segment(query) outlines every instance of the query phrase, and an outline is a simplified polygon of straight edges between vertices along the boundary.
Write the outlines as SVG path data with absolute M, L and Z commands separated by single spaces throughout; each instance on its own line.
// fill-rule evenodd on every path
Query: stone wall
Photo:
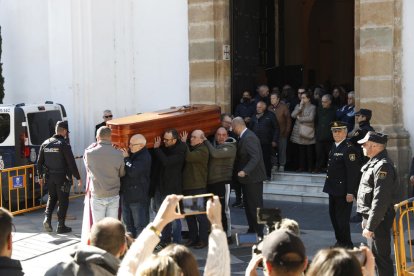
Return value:
M 228 112 L 231 108 L 230 75 L 230 60 L 223 60 L 223 45 L 230 45 L 230 39 L 229 0 L 188 0 L 189 37 L 190 84 L 190 103 L 218 104 L 222 107 L 222 111 Z
M 410 156 L 409 137 L 408 133 L 403 127 L 401 98 L 402 92 L 401 77 L 402 62 L 401 25 L 402 5 L 401 0 L 355 0 L 355 86 L 357 101 L 357 107 L 372 109 L 373 113 L 372 123 L 375 129 L 388 134 L 390 138 L 387 148 L 398 169 L 401 180 L 407 183 Z

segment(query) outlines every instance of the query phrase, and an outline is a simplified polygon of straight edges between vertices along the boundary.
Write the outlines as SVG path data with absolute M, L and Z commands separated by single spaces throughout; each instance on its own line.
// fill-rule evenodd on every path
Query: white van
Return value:
M 0 170 L 2 187 L 1 200 L 3 207 L 7 208 L 11 211 L 17 210 L 16 190 L 11 190 L 10 193 L 13 199 L 9 209 L 9 183 L 8 174 L 1 171 L 3 169 L 31 164 L 36 164 L 39 149 L 41 144 L 55 133 L 55 126 L 58 121 L 67 120 L 66 112 L 63 105 L 48 101 L 40 104 L 26 104 L 22 103 L 14 105 L 0 105 Z M 29 184 L 26 195 L 22 189 L 18 190 L 21 205 L 27 195 L 28 208 L 33 206 L 33 194 L 36 200 L 40 200 L 41 195 L 40 190 L 40 186 L 36 185 L 35 191 L 33 193 L 33 187 Z M 26 183 L 32 183 L 34 177 L 35 182 L 38 182 L 36 167 L 34 172 L 27 175 Z M 16 176 L 16 172 L 12 172 L 10 177 Z M 47 193 L 47 187 L 44 187 L 44 193 Z M 16 177 L 16 180 L 23 180 Z
M 36 163 L 38 152 L 41 144 L 55 133 L 55 126 L 57 121 L 63 120 L 67 120 L 65 108 L 60 104 L 48 101 L 41 104 L 24 104 L 24 103 L 13 105 L 0 105 L 0 169 L 13 167 Z

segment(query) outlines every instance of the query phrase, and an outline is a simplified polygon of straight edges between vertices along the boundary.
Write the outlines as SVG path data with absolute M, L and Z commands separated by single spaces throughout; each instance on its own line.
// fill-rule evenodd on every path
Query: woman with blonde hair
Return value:
M 180 268 L 171 257 L 164 255 L 166 256 L 157 255 L 153 255 L 144 262 L 139 268 L 136 273 L 136 275 L 143 276 L 179 276 L 183 275 Z

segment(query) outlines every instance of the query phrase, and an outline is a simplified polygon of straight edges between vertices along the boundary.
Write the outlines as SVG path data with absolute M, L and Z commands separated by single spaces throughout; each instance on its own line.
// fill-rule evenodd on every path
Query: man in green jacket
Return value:
M 187 151 L 186 154 L 183 176 L 183 195 L 197 195 L 206 193 L 208 170 L 209 152 L 207 146 L 203 143 L 205 139 L 204 131 L 199 130 L 194 130 L 191 135 L 190 140 L 190 146 Z M 205 214 L 200 215 L 186 216 L 186 220 L 189 228 L 189 240 L 186 244 L 186 246 L 191 246 L 197 249 L 200 249 L 206 247 L 208 242 L 208 237 L 209 223 Z M 182 136 L 182 140 L 187 141 L 186 133 Z
M 208 148 L 210 156 L 209 161 L 208 180 L 207 191 L 216 195 L 219 197 L 221 205 L 223 206 L 222 211 L 222 223 L 224 230 L 227 234 L 228 239 L 231 238 L 230 213 L 228 206 L 230 188 L 230 184 L 232 180 L 233 168 L 237 149 L 236 140 L 228 135 L 228 133 L 224 127 L 220 127 L 216 132 L 214 141 L 212 145 L 208 140 L 203 141 Z

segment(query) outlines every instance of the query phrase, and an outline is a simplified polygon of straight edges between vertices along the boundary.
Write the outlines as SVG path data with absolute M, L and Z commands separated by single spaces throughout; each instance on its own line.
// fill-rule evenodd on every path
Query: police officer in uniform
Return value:
M 349 141 L 353 143 L 353 144 L 359 151 L 360 155 L 361 167 L 369 160 L 369 158 L 363 155 L 362 149 L 360 145 L 359 146 L 358 141 L 364 138 L 366 134 L 370 131 L 375 131 L 373 127 L 370 125 L 370 121 L 372 116 L 372 111 L 368 109 L 360 109 L 359 111 L 355 113 L 356 120 L 357 124 L 358 122 L 359 128 L 354 131 L 351 135 L 349 139 Z M 362 220 L 362 216 L 358 213 L 352 217 L 350 221 L 355 223 L 363 221 Z M 360 175 L 361 177 L 361 172 Z
M 49 195 L 45 212 L 45 217 L 43 224 L 45 231 L 52 232 L 51 219 L 56 204 L 59 200 L 58 212 L 57 210 L 58 220 L 57 233 L 64 233 L 71 232 L 71 228 L 65 225 L 65 219 L 69 201 L 69 194 L 72 182 L 67 176 L 73 175 L 78 181 L 78 186 L 81 187 L 82 183 L 70 145 L 66 141 L 67 134 L 69 133 L 67 121 L 58 121 L 55 130 L 55 135 L 43 142 L 40 148 L 37 165 L 39 180 L 40 185 L 47 184 L 48 186 Z
M 352 204 L 357 191 L 358 183 L 359 179 L 360 159 L 357 149 L 350 142 L 346 140 L 347 134 L 347 124 L 343 122 L 336 122 L 331 123 L 331 130 L 333 134 L 334 142 L 330 151 L 329 156 L 327 170 L 327 175 L 323 191 L 329 194 L 329 211 L 331 222 L 335 232 L 336 242 L 335 246 L 349 248 L 353 248 L 353 244 L 351 240 L 350 227 L 350 217 L 352 209 Z
M 370 125 L 370 121 L 372 116 L 372 111 L 368 109 L 360 109 L 359 111 L 355 113 L 356 120 L 359 125 L 359 127 L 352 135 L 349 139 L 353 144 L 353 145 L 359 149 L 360 149 L 360 144 L 359 146 L 358 141 L 364 138 L 369 131 L 375 131 L 373 127 Z M 364 160 L 365 158 L 365 163 L 369 160 L 362 155 L 362 148 L 361 150 L 361 159 Z
M 364 155 L 370 158 L 368 162 L 361 168 L 362 175 L 357 198 L 357 212 L 362 214 L 363 218 L 362 226 L 363 230 L 362 235 L 368 240 L 374 255 L 379 276 L 390 276 L 394 275 L 393 268 L 393 262 L 390 257 L 391 251 L 391 229 L 395 215 L 393 206 L 399 199 L 399 188 L 397 184 L 397 178 L 395 169 L 392 161 L 388 156 L 386 149 L 387 135 L 371 131 L 362 139 L 358 142 L 363 148 Z

